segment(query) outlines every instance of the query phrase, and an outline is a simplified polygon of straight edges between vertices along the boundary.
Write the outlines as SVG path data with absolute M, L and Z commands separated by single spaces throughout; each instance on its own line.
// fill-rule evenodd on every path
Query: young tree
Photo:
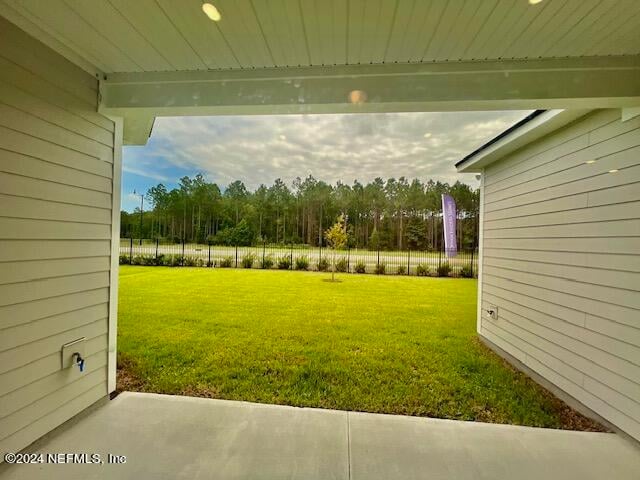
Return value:
M 341 214 L 334 225 L 325 231 L 325 239 L 330 248 L 333 250 L 333 257 L 332 262 L 333 266 L 332 271 L 332 281 L 335 281 L 335 276 L 336 254 L 337 250 L 344 249 L 346 246 L 348 237 L 347 235 L 346 220 L 344 214 Z

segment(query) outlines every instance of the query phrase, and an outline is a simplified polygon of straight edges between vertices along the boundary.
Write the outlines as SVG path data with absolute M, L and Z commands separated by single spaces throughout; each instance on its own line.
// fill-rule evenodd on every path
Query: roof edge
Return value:
M 534 111 L 528 115 L 481 146 L 466 156 L 461 160 L 455 164 L 456 169 L 458 167 L 466 161 L 470 159 L 500 140 L 523 125 L 529 122 L 538 116 L 542 114 L 548 110 L 541 109 Z
M 488 165 L 498 160 L 508 154 L 560 128 L 589 113 L 593 109 L 579 109 L 565 110 L 558 109 L 554 110 L 536 110 L 465 157 L 455 164 L 457 171 L 465 173 L 474 173 L 479 172 Z

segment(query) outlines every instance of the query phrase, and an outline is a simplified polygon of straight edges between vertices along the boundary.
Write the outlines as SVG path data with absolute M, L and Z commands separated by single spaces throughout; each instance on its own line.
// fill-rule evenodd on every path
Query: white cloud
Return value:
M 142 176 L 163 182 L 166 182 L 171 179 L 167 177 L 142 168 L 133 167 L 129 165 L 123 165 L 122 170 L 129 173 Z
M 170 173 L 158 170 L 158 158 L 169 164 L 195 173 L 200 172 L 223 186 L 236 179 L 242 180 L 251 189 L 262 183 L 268 184 L 278 177 L 289 183 L 297 176 L 313 175 L 317 178 L 333 183 L 339 180 L 349 183 L 356 179 L 366 182 L 376 177 L 414 177 L 452 182 L 459 179 L 477 185 L 474 175 L 458 175 L 453 164 L 467 154 L 527 114 L 522 111 L 506 112 L 480 112 L 324 115 L 182 117 L 158 118 L 149 144 L 124 166 L 126 171 L 165 181 Z

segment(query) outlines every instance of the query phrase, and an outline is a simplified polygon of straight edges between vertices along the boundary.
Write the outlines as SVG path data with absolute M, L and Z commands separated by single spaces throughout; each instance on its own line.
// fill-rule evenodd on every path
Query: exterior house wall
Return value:
M 510 154 L 485 168 L 483 179 L 483 244 L 480 315 L 478 329 L 481 335 L 582 404 L 636 439 L 640 439 L 640 117 L 623 122 L 619 110 L 600 110 L 592 113 Z M 493 320 L 486 311 L 496 307 L 498 318 Z
M 18 451 L 84 409 L 107 395 L 108 328 L 110 284 L 114 158 L 114 122 L 97 113 L 98 83 L 96 79 L 0 17 L 0 187 L 0 452 Z M 85 352 L 86 364 L 84 374 L 77 368 L 61 370 L 61 345 L 86 336 Z

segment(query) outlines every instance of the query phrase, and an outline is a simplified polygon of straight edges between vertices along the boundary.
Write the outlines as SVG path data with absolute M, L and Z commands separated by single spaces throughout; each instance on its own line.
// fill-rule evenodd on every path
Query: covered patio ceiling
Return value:
M 640 54 L 638 26 L 640 5 L 637 1 L 585 0 L 545 1 L 531 6 L 527 0 L 419 0 L 211 0 L 221 13 L 221 21 L 213 22 L 202 13 L 200 0 L 107 0 L 96 2 L 81 0 L 3 0 L 3 13 L 10 18 L 22 18 L 56 39 L 83 59 L 87 68 L 104 73 L 246 69 L 284 67 L 465 61 L 482 60 L 580 57 Z
M 329 113 L 548 108 L 592 108 L 640 105 L 640 2 L 633 0 L 545 0 L 533 5 L 527 0 L 226 0 L 211 0 L 222 17 L 214 22 L 203 13 L 201 0 L 106 0 L 92 3 L 83 0 L 0 0 L 0 14 L 100 79 L 101 87 L 100 111 L 125 118 L 125 144 L 145 144 L 156 115 L 272 114 L 277 113 Z

